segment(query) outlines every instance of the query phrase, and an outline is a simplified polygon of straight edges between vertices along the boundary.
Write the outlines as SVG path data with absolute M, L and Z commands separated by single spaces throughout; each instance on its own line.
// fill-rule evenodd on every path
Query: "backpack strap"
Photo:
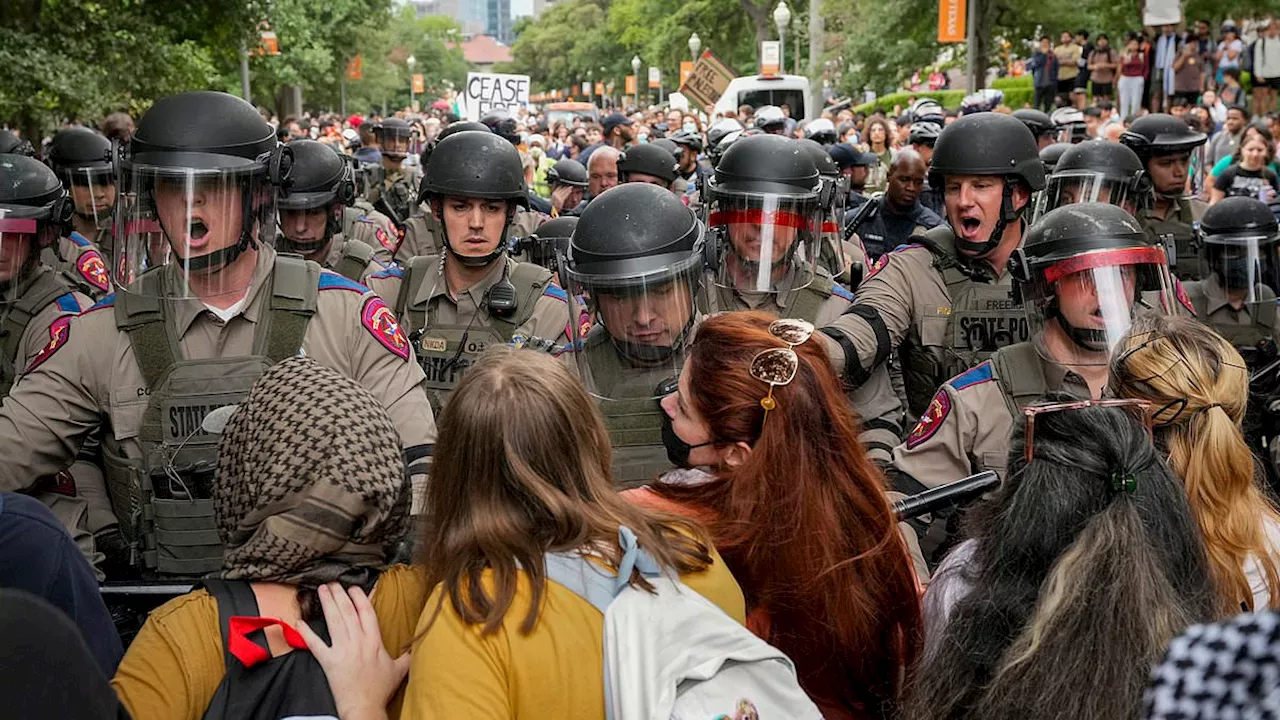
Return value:
M 1043 363 L 1034 345 L 1030 341 L 1001 348 L 990 359 L 1007 408 L 1014 418 L 1019 417 L 1023 407 L 1043 397 L 1049 392 L 1048 381 L 1045 376 Z
M 147 388 L 154 390 L 167 370 L 182 356 L 176 337 L 169 331 L 163 299 L 163 265 L 141 276 L 138 280 L 138 293 L 122 289 L 116 294 L 115 315 L 117 328 L 127 333 L 139 368 Z
M 553 277 L 549 270 L 536 264 L 516 262 L 510 273 L 509 279 L 515 288 L 518 300 L 516 312 L 509 319 L 490 314 L 491 327 L 499 332 L 506 342 L 510 342 L 516 330 L 533 316 L 538 298 L 543 294 Z M 507 261 L 504 257 L 503 262 Z
M 375 250 L 366 243 L 357 239 L 349 239 L 344 242 L 342 249 L 342 256 L 334 268 L 335 272 L 355 282 L 361 282 L 366 268 L 374 260 Z
M 259 322 L 256 330 L 254 343 L 255 353 L 263 355 L 273 364 L 297 355 L 301 347 L 309 322 L 315 313 L 321 269 L 319 265 L 294 256 L 280 254 L 276 257 L 273 275 L 270 281 L 270 303 L 266 322 Z
M 237 660 L 230 650 L 230 621 L 232 617 L 258 617 L 259 610 L 255 596 L 248 582 L 236 580 L 227 580 L 210 578 L 202 580 L 201 584 L 216 601 L 219 615 L 219 625 L 224 651 L 224 662 L 229 669 Z
M 580 552 L 574 551 L 545 554 L 546 577 L 568 589 L 604 613 L 619 593 L 628 586 L 633 570 L 638 570 L 647 577 L 657 577 L 663 573 L 654 558 L 638 546 L 634 532 L 625 526 L 619 526 L 619 544 L 623 551 L 620 567 L 615 571 L 595 564 Z

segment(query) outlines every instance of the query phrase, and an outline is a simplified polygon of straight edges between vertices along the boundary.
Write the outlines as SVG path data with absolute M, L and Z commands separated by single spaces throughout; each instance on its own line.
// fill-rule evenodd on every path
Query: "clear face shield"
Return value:
M 824 213 L 821 228 L 821 242 L 819 264 L 834 277 L 839 277 L 848 269 L 851 260 L 845 252 L 842 240 L 841 222 L 844 216 L 846 201 L 848 195 L 847 182 L 842 176 L 837 178 L 823 177 L 822 182 L 833 189 L 828 195 L 832 198 L 829 210 Z
M 1230 302 L 1253 305 L 1274 302 L 1280 287 L 1280 237 L 1255 231 L 1229 235 L 1217 235 L 1202 239 L 1201 256 L 1206 264 L 1208 271 L 1223 289 Z
M 1062 206 L 1080 203 L 1103 203 L 1117 206 L 1134 216 L 1148 204 L 1137 182 L 1132 178 L 1121 178 L 1090 170 L 1064 170 L 1051 175 L 1044 191 L 1039 194 L 1036 219 L 1049 212 Z
M 1025 307 L 1031 332 L 1044 334 L 1037 346 L 1042 353 L 1047 352 L 1046 360 L 1062 365 L 1107 365 L 1110 353 L 1132 325 L 1134 318 L 1144 313 L 1168 314 L 1175 302 L 1165 254 L 1159 246 L 1091 251 L 1056 262 L 1037 273 L 1034 281 L 1023 285 Z
M 161 266 L 169 266 L 160 285 L 149 283 L 128 288 L 133 292 L 150 293 L 156 287 L 164 298 L 193 297 L 207 300 L 219 296 L 243 294 L 250 283 L 257 245 L 273 246 L 276 228 L 276 189 L 259 166 L 233 170 L 204 170 L 122 163 L 120 186 L 122 191 L 117 203 L 112 270 L 114 282 L 122 287 L 132 285 L 145 273 Z
M 664 380 L 678 376 L 684 363 L 684 351 L 690 339 L 698 313 L 695 301 L 699 288 L 703 265 L 701 255 L 692 255 L 654 272 L 636 276 L 613 276 L 589 275 L 574 270 L 562 255 L 560 274 L 570 297 L 571 325 L 576 350 L 574 357 L 584 386 L 597 400 L 660 399 L 659 384 Z
M 74 206 L 74 213 L 77 218 L 97 229 L 104 229 L 110 226 L 112 221 L 112 211 L 115 205 L 117 192 L 114 175 L 111 169 L 106 167 L 64 168 L 60 173 L 63 183 L 67 187 Z
M 741 292 L 779 292 L 803 287 L 811 280 L 822 252 L 824 218 L 816 198 L 798 198 L 768 194 L 743 194 L 715 192 L 708 207 L 708 225 L 718 245 L 717 285 Z
M 36 217 L 30 217 L 32 208 L 16 208 L 0 206 L 0 302 L 8 303 L 16 300 L 23 280 L 28 277 L 38 263 L 41 233 L 48 232 Z
M 403 159 L 411 152 L 413 143 L 409 129 L 382 130 L 378 134 L 379 147 L 382 154 L 397 160 Z

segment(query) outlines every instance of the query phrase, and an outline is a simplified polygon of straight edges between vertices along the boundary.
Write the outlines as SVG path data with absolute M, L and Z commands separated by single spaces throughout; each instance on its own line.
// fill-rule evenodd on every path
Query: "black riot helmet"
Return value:
M 57 173 L 65 188 L 83 188 L 73 192 L 72 197 L 77 214 L 98 228 L 105 228 L 110 224 L 116 193 L 111 142 L 107 138 L 88 128 L 76 127 L 60 131 L 53 137 L 47 160 L 50 167 Z
M 1127 330 L 1138 307 L 1145 311 L 1166 312 L 1174 305 L 1165 249 L 1151 244 L 1141 224 L 1131 215 L 1115 205 L 1103 203 L 1077 203 L 1055 208 L 1030 226 L 1023 247 L 1015 251 L 1010 261 L 1011 275 L 1016 279 L 1029 323 L 1036 332 L 1045 331 L 1055 320 L 1083 357 L 1048 358 L 1060 364 L 1107 364 L 1107 355 Z
M 1025 209 L 1013 207 L 1013 183 L 1020 183 L 1032 192 L 1045 188 L 1045 173 L 1036 142 L 1030 130 L 1019 120 L 1008 115 L 987 112 L 964 116 L 944 128 L 936 142 L 930 165 L 928 179 L 932 188 L 946 188 L 945 178 L 949 175 L 977 175 L 1000 176 L 1005 180 L 1000 217 L 990 237 L 980 241 L 971 241 L 956 237 L 956 245 L 968 255 L 983 257 L 999 246 L 1006 225 L 1017 221 Z
M 244 293 L 238 282 L 222 287 L 219 271 L 256 243 L 271 245 L 276 237 L 276 196 L 289 180 L 292 152 L 277 143 L 274 131 L 251 104 L 238 97 L 220 92 L 190 92 L 160 99 L 141 117 L 119 164 L 117 179 L 121 192 L 116 209 L 112 267 L 117 285 L 130 286 L 143 272 L 158 265 L 173 264 L 184 275 L 200 274 L 202 297 L 220 293 Z M 192 292 L 189 282 L 142 283 L 130 292 L 148 292 L 160 288 L 167 298 Z
M 342 209 L 355 201 L 355 184 L 351 165 L 326 145 L 313 140 L 299 139 L 286 144 L 293 156 L 289 193 L 278 200 L 282 241 L 281 248 L 308 256 L 325 250 L 333 236 L 340 231 L 342 220 Z M 300 238 L 291 234 L 295 228 L 293 220 L 295 213 L 327 208 L 327 220 L 324 235 L 319 238 Z
M 449 136 L 439 142 L 433 151 L 420 186 L 419 202 L 448 196 L 474 198 L 499 199 L 509 201 L 507 224 L 503 240 L 493 252 L 484 257 L 465 257 L 456 255 L 449 243 L 439 207 L 434 210 L 446 247 L 465 265 L 478 267 L 487 265 L 504 253 L 506 237 L 515 214 L 515 206 L 528 207 L 528 195 L 519 151 L 509 142 L 491 132 L 463 131 Z
M 34 150 L 31 144 L 24 139 L 11 132 L 5 131 L 0 131 L 0 154 L 17 154 L 29 157 L 34 157 Z
M 51 169 L 33 158 L 16 154 L 0 154 L 0 213 L 0 234 L 38 235 L 41 246 L 48 246 L 70 219 L 72 210 L 70 201 L 61 182 Z
M 588 176 L 586 168 L 576 160 L 566 158 L 558 161 L 547 171 L 546 176 L 547 183 L 552 186 L 561 185 L 584 188 L 588 188 Z
M 596 320 L 592 336 L 603 331 L 621 356 L 653 369 L 669 363 L 668 374 L 678 374 L 681 360 L 675 353 L 681 348 L 696 318 L 696 298 L 705 265 L 704 229 L 692 210 L 670 192 L 643 182 L 620 185 L 592 201 L 583 212 L 575 228 L 559 274 L 572 299 L 587 298 L 587 310 Z M 609 397 L 607 378 L 594 378 L 595 369 L 582 356 L 578 363 L 585 384 L 595 396 Z M 590 343 L 589 338 L 578 336 L 575 340 Z M 587 326 L 578 325 L 577 330 L 585 333 Z
M 1093 140 L 1069 146 L 1061 155 L 1042 195 L 1038 215 L 1065 205 L 1080 202 L 1104 202 L 1119 206 L 1135 216 L 1142 210 L 1150 206 L 1152 200 L 1151 187 L 1143 165 L 1135 153 L 1123 145 L 1102 140 Z
M 501 137 L 516 146 L 520 145 L 521 139 L 518 129 L 518 123 L 506 110 L 496 109 L 491 111 L 480 119 L 480 123 L 488 127 L 491 132 Z
M 668 138 L 659 138 L 647 144 L 667 151 L 679 162 L 683 155 L 683 151 L 680 145 Z
M 823 183 L 813 158 L 798 141 L 779 136 L 762 134 L 741 137 L 728 148 L 703 189 L 709 230 L 714 236 L 720 286 L 748 292 L 777 292 L 784 288 L 801 286 L 812 277 L 821 247 L 820 225 L 831 200 L 831 187 Z
M 1039 110 L 1026 108 L 1013 111 L 1012 116 L 1027 126 L 1039 143 L 1046 139 L 1051 143 L 1055 142 L 1058 131 L 1056 124 L 1052 121 L 1049 115 Z
M 701 136 L 695 131 L 690 131 L 682 129 L 668 136 L 669 140 L 677 145 L 688 148 L 697 153 L 701 153 L 703 149 L 703 144 Z
M 580 218 L 569 216 L 562 216 L 544 222 L 534 230 L 531 235 L 520 240 L 520 247 L 528 261 L 554 271 L 558 269 L 559 258 L 568 251 L 570 238 Z
M 617 162 L 618 172 L 622 183 L 637 182 L 636 175 L 641 174 L 657 178 L 664 183 L 663 187 L 669 188 L 679 174 L 679 166 L 674 156 L 668 150 L 649 144 L 640 144 L 628 148 L 622 152 Z
M 1280 288 L 1280 230 L 1276 218 L 1267 205 L 1252 197 L 1227 197 L 1209 207 L 1196 227 L 1196 240 L 1202 260 L 1224 289 L 1245 293 L 1244 302 L 1252 304 L 1273 303 Z
M 378 141 L 381 154 L 395 160 L 403 160 L 409 153 L 412 135 L 412 126 L 401 118 L 389 117 L 377 122 L 373 127 L 374 134 Z
M 1069 143 L 1054 143 L 1042 149 L 1039 154 L 1041 160 L 1045 167 L 1046 174 L 1050 174 L 1054 171 L 1059 160 L 1066 150 L 1074 146 Z
M 453 122 L 441 129 L 433 141 L 425 146 L 420 156 L 421 165 L 425 168 L 429 162 L 430 156 L 435 147 L 440 141 L 449 136 L 461 132 L 468 131 L 491 132 L 489 127 L 478 122 L 461 120 Z
M 1132 149 L 1145 164 L 1154 156 L 1189 152 L 1207 142 L 1207 136 L 1203 133 L 1193 130 L 1183 120 L 1167 114 L 1158 113 L 1136 118 L 1120 137 L 1120 143 Z

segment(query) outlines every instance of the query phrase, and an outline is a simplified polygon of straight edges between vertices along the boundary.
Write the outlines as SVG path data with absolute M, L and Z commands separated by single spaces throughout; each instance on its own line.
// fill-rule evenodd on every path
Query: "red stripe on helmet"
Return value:
M 1068 258 L 1045 268 L 1045 282 L 1053 283 L 1064 277 L 1081 271 L 1103 267 L 1149 264 L 1163 265 L 1168 262 L 1162 249 L 1154 247 L 1140 247 L 1094 251 Z
M 761 226 L 768 225 L 801 229 L 808 229 L 812 227 L 812 222 L 808 215 L 787 211 L 767 211 L 760 209 L 741 209 L 739 210 L 722 210 L 714 212 L 710 215 L 709 222 L 710 226 L 722 226 L 736 224 L 757 225 Z

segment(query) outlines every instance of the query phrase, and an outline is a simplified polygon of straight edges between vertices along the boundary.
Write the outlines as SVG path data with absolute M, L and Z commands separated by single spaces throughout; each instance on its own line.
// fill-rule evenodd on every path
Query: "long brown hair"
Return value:
M 886 495 L 883 476 L 869 460 L 858 440 L 858 425 L 820 344 L 815 339 L 794 347 L 801 361 L 794 381 L 773 391 L 777 406 L 765 416 L 760 402 L 769 388 L 748 373 L 752 358 L 762 350 L 785 346 L 767 330 L 772 318 L 761 312 L 735 312 L 712 317 L 699 327 L 688 361 L 690 397 L 686 398 L 707 422 L 717 443 L 747 442 L 754 450 L 740 466 L 719 468 L 715 481 L 696 486 L 658 485 L 653 489 L 664 497 L 709 511 L 712 541 L 741 585 L 750 609 L 767 611 L 771 625 L 765 639 L 788 654 L 796 664 L 802 686 L 830 715 L 878 717 L 892 713 L 905 669 L 915 663 L 920 637 L 920 614 L 915 579 Z
M 1241 429 L 1249 396 L 1249 371 L 1242 357 L 1226 339 L 1194 319 L 1151 315 L 1139 318 L 1116 349 L 1111 371 L 1111 383 L 1117 396 L 1149 400 L 1156 409 L 1157 438 L 1168 454 L 1170 467 L 1183 482 L 1205 542 L 1224 618 L 1239 612 L 1242 602 L 1253 608 L 1253 594 L 1243 566 L 1254 557 L 1270 591 L 1270 607 L 1280 606 L 1280 568 L 1266 532 L 1266 524 L 1280 525 L 1280 515 L 1266 495 L 1255 472 L 1255 460 Z
M 464 622 L 483 625 L 484 634 L 500 628 L 514 600 L 519 572 L 527 573 L 532 586 L 532 600 L 519 629 L 523 634 L 534 630 L 546 584 L 544 554 L 589 546 L 616 568 L 622 558 L 617 539 L 620 525 L 634 530 L 639 544 L 661 564 L 683 573 L 703 570 L 712 562 L 702 534 L 689 522 L 637 508 L 620 497 L 612 486 L 609 436 L 596 406 L 560 361 L 532 350 L 492 349 L 467 371 L 441 414 L 418 554 L 430 588 L 444 584 L 437 615 L 446 597 Z M 636 572 L 631 583 L 649 589 L 648 583 Z M 482 578 L 492 571 L 492 591 Z

